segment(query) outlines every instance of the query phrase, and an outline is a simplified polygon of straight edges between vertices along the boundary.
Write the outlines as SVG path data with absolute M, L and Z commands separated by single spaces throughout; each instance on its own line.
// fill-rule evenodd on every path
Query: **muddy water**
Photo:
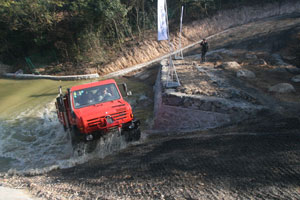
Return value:
M 85 162 L 92 158 L 101 158 L 113 152 L 125 148 L 128 144 L 124 143 L 124 138 L 120 137 L 116 134 L 112 134 L 103 138 L 95 144 L 96 146 L 94 151 L 87 153 L 87 145 L 84 144 L 74 151 L 67 135 L 63 129 L 57 118 L 54 104 L 60 84 L 66 91 L 66 88 L 91 81 L 92 80 L 78 81 L 64 81 L 66 82 L 47 80 L 22 80 L 0 79 L 0 172 L 17 173 L 28 173 L 32 174 L 41 173 L 57 168 L 64 168 L 71 167 L 77 164 Z M 126 82 L 133 93 L 133 96 L 126 99 L 132 104 L 136 116 L 144 121 L 144 128 L 148 123 L 145 119 L 151 118 L 152 102 L 152 86 L 147 83 L 137 79 L 131 78 L 120 78 L 115 80 L 119 83 Z M 140 109 L 145 106 L 150 110 L 145 112 L 145 109 Z

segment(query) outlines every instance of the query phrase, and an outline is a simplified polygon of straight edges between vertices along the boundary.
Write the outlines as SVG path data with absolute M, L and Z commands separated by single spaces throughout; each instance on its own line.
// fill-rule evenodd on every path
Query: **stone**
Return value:
M 164 59 L 162 60 L 161 60 L 160 64 L 163 66 L 167 66 L 168 64 L 168 59 Z
M 273 86 L 269 88 L 269 92 L 282 93 L 286 93 L 295 92 L 295 89 L 291 84 L 287 83 L 280 83 L 278 84 Z
M 144 73 L 146 74 L 143 74 L 137 78 L 141 79 L 139 80 L 145 80 L 150 77 L 150 74 L 148 73 Z
M 208 55 L 205 57 L 211 61 L 219 61 L 223 60 L 223 57 L 220 55 L 216 53 L 213 53 Z
M 284 68 L 289 72 L 293 74 L 300 74 L 300 68 L 295 67 L 297 66 L 290 65 L 286 65 Z
M 228 70 L 228 69 L 231 70 L 240 70 L 241 68 L 240 63 L 239 65 L 236 61 L 232 61 L 230 62 L 226 62 L 221 65 L 221 67 Z
M 20 69 L 16 71 L 15 74 L 24 74 L 22 69 Z
M 179 106 L 183 104 L 183 100 L 182 99 L 177 97 L 172 97 L 172 96 L 168 98 L 165 98 L 167 102 L 164 102 L 168 105 L 175 106 Z
M 192 104 L 191 103 L 188 99 L 184 99 L 183 104 L 184 107 L 188 107 Z
M 204 102 L 201 106 L 201 110 L 208 111 L 212 110 L 211 109 L 212 104 L 209 102 Z
M 300 81 L 300 75 L 295 75 L 297 76 L 294 76 L 291 80 L 296 83 L 299 83 Z
M 236 75 L 238 78 L 242 78 L 240 77 L 247 78 L 255 78 L 256 77 L 254 73 L 253 72 L 249 70 L 243 69 L 244 70 L 239 70 Z
M 259 59 L 255 60 L 252 64 L 257 65 L 263 65 L 263 66 L 267 65 L 267 62 L 263 59 Z
M 247 53 L 245 56 L 246 59 L 257 59 L 257 56 L 254 54 Z
M 278 68 L 269 69 L 266 71 L 273 73 L 273 72 L 278 73 L 285 73 L 288 71 L 284 68 L 276 67 Z
M 272 69 L 271 69 L 268 71 L 273 72 L 284 73 L 288 72 L 294 74 L 300 74 L 300 68 L 298 68 L 292 65 L 282 65 L 276 68 Z
M 297 57 L 296 56 L 282 55 L 282 57 L 281 55 L 282 59 L 286 60 L 291 61 L 295 60 Z

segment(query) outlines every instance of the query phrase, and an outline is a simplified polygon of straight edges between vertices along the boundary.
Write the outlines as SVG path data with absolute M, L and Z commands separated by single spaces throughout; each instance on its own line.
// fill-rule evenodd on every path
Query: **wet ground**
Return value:
M 87 163 L 68 169 L 58 170 L 39 176 L 11 177 L 2 177 L 2 182 L 29 188 L 34 195 L 48 199 L 298 199 L 300 194 L 300 150 L 299 119 L 293 118 L 282 120 L 280 116 L 268 115 L 235 126 L 208 131 L 191 133 L 184 136 L 162 137 L 156 136 L 140 144 L 134 144 L 120 152 L 103 159 L 93 160 Z

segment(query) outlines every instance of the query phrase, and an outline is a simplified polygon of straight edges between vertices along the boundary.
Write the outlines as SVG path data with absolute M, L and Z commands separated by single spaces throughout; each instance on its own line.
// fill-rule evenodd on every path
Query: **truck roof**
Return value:
M 113 83 L 116 84 L 116 81 L 113 79 L 109 79 L 107 80 L 103 80 L 90 83 L 83 84 L 75 86 L 74 86 L 70 88 L 71 92 L 79 90 L 88 88 L 97 86 L 109 84 Z

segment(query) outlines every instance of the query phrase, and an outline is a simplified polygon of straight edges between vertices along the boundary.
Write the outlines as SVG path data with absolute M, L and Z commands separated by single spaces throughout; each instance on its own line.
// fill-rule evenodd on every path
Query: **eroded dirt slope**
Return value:
M 204 19 L 198 20 L 188 24 L 185 20 L 183 23 L 182 47 L 196 43 L 201 40 L 201 39 L 223 31 L 229 28 L 237 26 L 269 17 L 287 14 L 296 13 L 300 11 L 300 2 L 296 0 L 289 0 L 284 3 L 276 2 L 269 4 L 263 4 L 251 7 L 241 7 L 234 9 L 220 11 L 214 15 Z M 134 39 L 123 47 L 123 50 L 116 55 L 107 55 L 108 59 L 107 63 L 86 63 L 76 67 L 71 63 L 60 64 L 59 66 L 51 67 L 40 73 L 52 73 L 62 75 L 98 73 L 102 75 L 116 71 L 153 60 L 169 53 L 169 46 L 168 41 L 157 41 L 157 34 L 156 30 L 146 32 L 146 36 L 141 42 Z M 170 36 L 172 43 L 175 49 L 178 49 L 179 43 L 179 33 L 175 31 Z M 60 68 L 57 73 L 55 68 Z

